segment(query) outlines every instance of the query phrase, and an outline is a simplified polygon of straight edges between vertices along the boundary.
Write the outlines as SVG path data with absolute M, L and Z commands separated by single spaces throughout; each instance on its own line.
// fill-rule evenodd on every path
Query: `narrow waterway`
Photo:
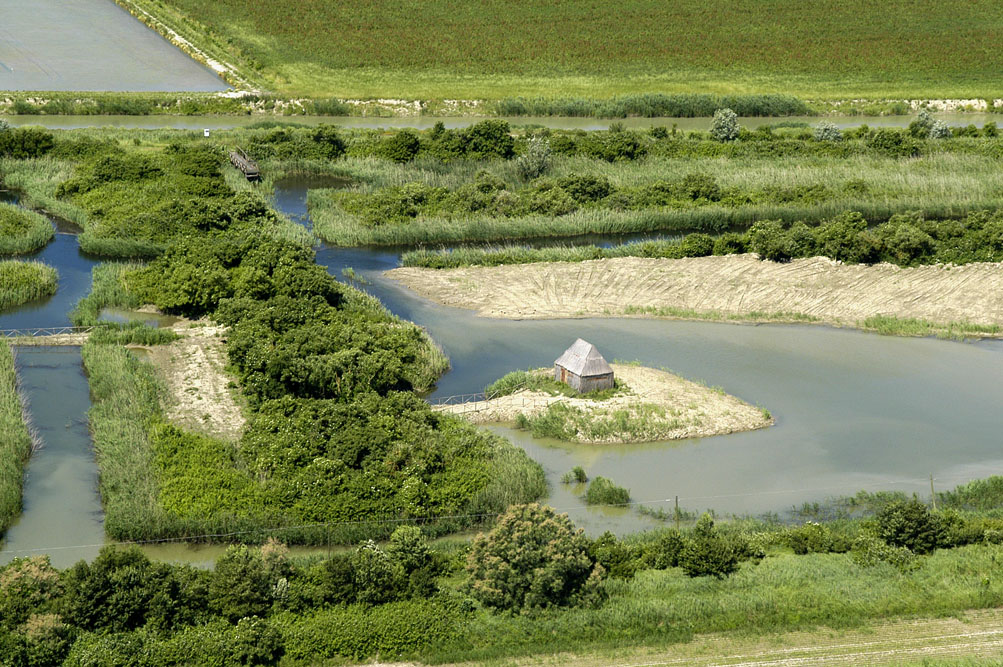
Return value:
M 0 115 L 2 119 L 14 126 L 40 125 L 52 129 L 100 128 L 217 130 L 244 127 L 265 121 L 275 121 L 306 125 L 331 124 L 349 129 L 400 128 L 428 129 L 440 121 L 448 128 L 466 127 L 484 119 L 472 116 L 452 117 L 423 116 L 390 118 L 382 117 L 249 115 L 239 116 L 198 116 L 50 115 Z M 607 129 L 611 123 L 619 123 L 629 129 L 645 129 L 657 126 L 671 128 L 675 125 L 680 131 L 709 130 L 711 118 L 680 118 L 672 117 L 612 119 L 548 116 L 540 117 L 514 116 L 499 118 L 515 126 L 539 126 L 557 129 L 593 131 Z M 864 124 L 874 127 L 905 127 L 915 119 L 915 115 L 861 116 L 833 116 L 824 118 L 842 128 L 857 127 Z M 935 117 L 951 126 L 983 125 L 989 121 L 1003 126 L 1003 114 L 973 113 L 937 113 Z M 741 125 L 750 129 L 780 123 L 803 123 L 813 126 L 822 118 L 811 116 L 790 117 L 744 117 L 740 119 Z
M 98 474 L 94 459 L 86 416 L 90 404 L 88 382 L 83 372 L 79 347 L 21 347 L 16 350 L 17 366 L 21 385 L 27 396 L 29 413 L 43 445 L 32 457 L 27 467 L 23 497 L 23 513 L 8 531 L 0 549 L 0 565 L 15 557 L 49 554 L 54 566 L 68 567 L 82 558 L 92 558 L 104 541 L 103 514 L 97 490 Z

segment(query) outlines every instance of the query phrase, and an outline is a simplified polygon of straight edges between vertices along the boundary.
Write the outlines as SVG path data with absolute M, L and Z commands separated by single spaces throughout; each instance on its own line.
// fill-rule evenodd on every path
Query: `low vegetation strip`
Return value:
M 58 283 L 58 275 L 57 270 L 41 262 L 29 261 L 7 260 L 0 262 L 0 311 L 4 310 L 47 297 L 52 296 L 56 291 Z
M 891 265 L 847 265 L 825 258 L 796 259 L 788 263 L 763 262 L 750 254 L 676 259 L 623 258 L 569 263 L 565 262 L 442 270 L 398 268 L 387 274 L 424 296 L 447 305 L 476 310 L 481 316 L 523 319 L 637 315 L 686 319 L 813 321 L 845 326 L 863 326 L 867 319 L 880 315 L 898 318 L 920 318 L 942 328 L 967 322 L 975 333 L 984 326 L 984 335 L 992 335 L 1003 322 L 1003 265 L 996 263 L 974 263 L 961 266 L 939 265 L 902 268 Z
M 6 342 L 0 339 L 0 538 L 21 511 L 21 498 L 25 465 L 29 458 L 32 450 L 33 440 L 25 421 L 27 417 L 18 385 L 13 352 Z
M 547 382 L 523 381 L 523 388 L 513 391 L 502 390 L 483 401 L 435 407 L 438 411 L 460 415 L 475 423 L 512 422 L 539 437 L 550 437 L 573 442 L 606 444 L 632 442 L 646 442 L 711 436 L 766 427 L 773 422 L 770 414 L 720 390 L 706 387 L 665 371 L 628 364 L 612 364 L 619 388 L 596 395 L 552 390 Z M 547 368 L 529 373 L 542 380 L 548 376 Z M 491 386 L 503 387 L 507 384 L 503 378 Z

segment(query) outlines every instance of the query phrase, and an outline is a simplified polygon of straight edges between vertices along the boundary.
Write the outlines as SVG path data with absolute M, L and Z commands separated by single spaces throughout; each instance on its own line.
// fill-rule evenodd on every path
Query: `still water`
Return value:
M 0 90 L 56 91 L 225 91 L 229 86 L 209 70 L 175 47 L 110 0 L 0 0 Z

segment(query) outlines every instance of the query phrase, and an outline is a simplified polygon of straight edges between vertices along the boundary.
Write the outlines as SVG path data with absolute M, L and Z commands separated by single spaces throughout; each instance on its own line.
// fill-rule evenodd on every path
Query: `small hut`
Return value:
M 554 362 L 555 380 L 565 383 L 582 393 L 588 393 L 614 387 L 614 372 L 595 346 L 579 338 Z

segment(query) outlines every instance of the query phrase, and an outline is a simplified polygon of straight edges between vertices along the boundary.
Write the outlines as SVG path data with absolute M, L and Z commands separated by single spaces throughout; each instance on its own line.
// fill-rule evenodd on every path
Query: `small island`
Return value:
M 764 428 L 775 422 L 767 410 L 753 406 L 720 390 L 687 380 L 667 371 L 644 367 L 636 363 L 607 363 L 595 347 L 580 339 L 556 361 L 553 369 L 543 368 L 509 373 L 486 388 L 484 400 L 435 406 L 436 410 L 462 416 L 474 423 L 512 423 L 538 437 L 549 437 L 572 442 L 598 444 L 636 443 L 703 437 Z

